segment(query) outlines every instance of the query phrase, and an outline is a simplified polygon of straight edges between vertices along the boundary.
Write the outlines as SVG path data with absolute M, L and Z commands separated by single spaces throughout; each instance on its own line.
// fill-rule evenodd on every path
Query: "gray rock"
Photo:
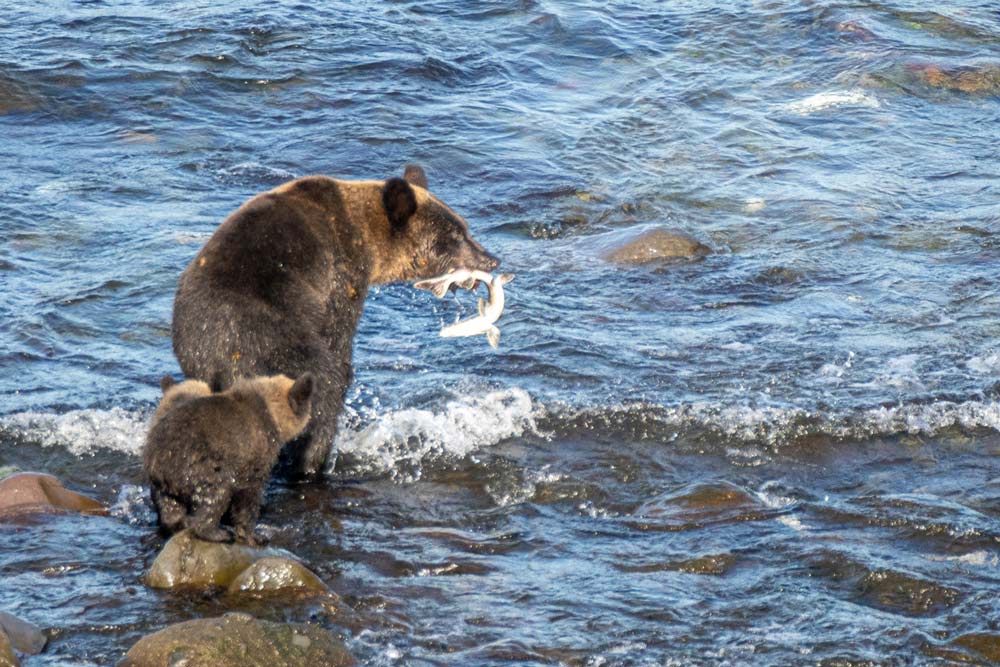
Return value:
M 5 633 L 14 649 L 28 655 L 38 654 L 43 650 L 47 642 L 47 638 L 38 627 L 5 612 L 0 612 L 0 629 Z
M 604 253 L 604 258 L 609 261 L 624 265 L 640 265 L 674 259 L 691 259 L 702 257 L 712 251 L 709 247 L 685 232 L 676 229 L 658 228 L 647 231 L 623 244 Z
M 314 625 L 276 623 L 257 620 L 248 614 L 232 613 L 221 617 L 188 621 L 173 625 L 140 640 L 128 652 L 117 667 L 263 667 L 343 667 L 354 665 L 355 661 L 343 645 L 324 630 Z

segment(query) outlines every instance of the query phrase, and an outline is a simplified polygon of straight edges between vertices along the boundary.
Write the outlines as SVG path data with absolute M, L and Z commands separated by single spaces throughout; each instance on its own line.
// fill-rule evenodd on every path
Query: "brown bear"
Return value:
M 320 176 L 302 177 L 251 198 L 222 223 L 182 274 L 174 302 L 172 330 L 174 352 L 185 375 L 225 389 L 239 378 L 282 373 L 294 377 L 311 370 L 317 377 L 310 424 L 305 434 L 286 447 L 289 476 L 309 478 L 324 472 L 346 391 L 352 380 L 352 343 L 370 285 L 425 279 L 457 269 L 492 271 L 500 262 L 471 237 L 466 221 L 428 191 L 423 169 L 410 164 L 402 177 L 379 181 L 349 181 Z
M 199 380 L 188 380 L 178 383 L 170 376 L 164 376 L 159 384 L 163 395 L 150 421 L 150 430 L 168 412 L 173 408 L 193 398 L 210 395 L 212 391 L 208 384 Z
M 230 540 L 229 532 L 220 525 L 227 514 L 237 541 L 257 544 L 254 530 L 260 510 L 263 492 L 283 444 L 300 434 L 308 424 L 314 383 L 313 375 L 306 373 L 294 381 L 283 375 L 239 380 L 224 392 L 204 395 L 199 392 L 208 385 L 189 381 L 176 385 L 166 377 L 160 385 L 166 387 L 163 399 L 148 433 L 143 456 L 143 465 L 161 528 L 169 534 L 188 527 L 197 538 L 217 542 Z

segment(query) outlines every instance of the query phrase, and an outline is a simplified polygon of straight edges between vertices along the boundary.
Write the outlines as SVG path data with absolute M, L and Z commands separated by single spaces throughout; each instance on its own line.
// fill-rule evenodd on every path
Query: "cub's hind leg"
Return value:
M 195 537 L 202 540 L 213 542 L 228 542 L 232 539 L 230 533 L 220 525 L 221 521 L 229 506 L 232 493 L 230 489 L 222 487 L 204 488 L 192 499 L 192 513 L 187 516 L 185 523 Z
M 187 511 L 185 505 L 170 495 L 160 491 L 153 487 L 151 491 L 152 500 L 158 516 L 158 520 L 161 531 L 169 536 L 184 528 Z

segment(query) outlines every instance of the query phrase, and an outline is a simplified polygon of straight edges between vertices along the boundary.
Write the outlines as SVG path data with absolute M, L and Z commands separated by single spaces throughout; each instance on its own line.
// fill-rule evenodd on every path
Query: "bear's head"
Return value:
M 185 380 L 179 383 L 168 375 L 161 379 L 160 386 L 163 394 L 159 404 L 156 409 L 151 420 L 151 427 L 157 423 L 169 410 L 191 399 L 210 395 L 212 391 L 208 384 L 199 380 Z
M 407 165 L 403 178 L 389 178 L 382 186 L 381 198 L 389 223 L 389 236 L 387 240 L 391 261 L 384 262 L 374 282 L 413 281 L 433 277 L 459 269 L 478 270 L 490 272 L 499 266 L 500 260 L 485 250 L 471 235 L 466 221 L 445 204 L 428 192 L 426 176 L 419 166 Z
M 307 372 L 294 381 L 285 375 L 265 376 L 238 380 L 229 391 L 236 392 L 253 392 L 261 396 L 277 429 L 280 443 L 284 444 L 302 433 L 308 425 L 311 412 L 311 403 L 314 387 L 314 376 Z

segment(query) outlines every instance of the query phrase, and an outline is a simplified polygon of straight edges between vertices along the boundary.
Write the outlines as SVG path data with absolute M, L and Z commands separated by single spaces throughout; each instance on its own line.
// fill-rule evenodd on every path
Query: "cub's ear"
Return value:
M 295 415 L 300 416 L 308 412 L 310 405 L 310 401 L 314 387 L 314 376 L 310 373 L 305 373 L 296 380 L 289 392 L 288 397 L 289 405 Z
M 400 233 L 404 231 L 410 218 L 415 212 L 417 208 L 416 197 L 409 183 L 401 178 L 391 178 L 385 182 L 382 192 L 382 200 L 389 220 L 392 233 Z
M 404 169 L 404 179 L 413 185 L 415 185 L 428 190 L 428 183 L 425 172 L 419 165 L 413 164 L 407 164 Z
M 161 378 L 160 384 L 161 392 L 165 394 L 167 390 L 176 384 L 176 382 L 172 376 L 166 375 Z

